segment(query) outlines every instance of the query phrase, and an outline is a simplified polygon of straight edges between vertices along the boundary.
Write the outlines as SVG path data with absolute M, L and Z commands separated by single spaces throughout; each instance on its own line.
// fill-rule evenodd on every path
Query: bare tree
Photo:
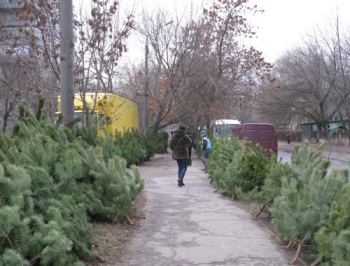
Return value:
M 65 58 L 60 58 L 59 21 L 59 0 L 39 0 L 33 1 L 19 0 L 12 3 L 14 12 L 13 11 L 12 27 L 4 27 L 0 29 L 0 39 L 2 47 L 6 47 L 1 55 L 10 59 L 20 67 L 22 71 L 19 76 L 26 84 L 20 96 L 28 95 L 34 102 L 37 97 L 45 97 L 47 106 L 50 112 L 55 113 L 57 97 L 60 91 L 59 84 L 60 75 L 59 70 L 59 62 Z M 83 16 L 82 12 L 78 13 L 75 22 L 76 44 L 72 41 L 71 45 L 75 47 L 75 89 L 84 93 L 88 90 L 112 92 L 115 79 L 115 70 L 119 59 L 126 50 L 125 42 L 129 35 L 133 20 L 131 15 L 126 16 L 124 22 L 118 20 L 119 1 L 91 0 L 92 6 L 91 13 Z M 6 86 L 6 90 L 10 90 L 16 86 Z M 14 95 L 13 91 L 7 95 Z
M 336 115 L 344 109 L 344 104 L 348 100 L 350 91 L 348 88 L 349 72 L 348 58 L 345 53 L 339 32 L 339 25 L 337 21 L 335 27 L 328 31 L 324 29 L 317 28 L 313 34 L 309 34 L 302 46 L 290 50 L 279 60 L 274 69 L 274 78 L 277 80 L 269 86 L 261 100 L 259 106 L 267 113 L 271 115 L 275 114 L 279 112 L 289 117 L 297 116 L 306 118 L 317 124 L 319 136 L 327 137 L 328 129 L 328 122 L 332 120 Z
M 333 27 L 335 34 L 336 52 L 334 56 L 334 59 L 337 63 L 339 71 L 339 76 L 337 79 L 337 86 L 339 87 L 337 101 L 339 105 L 338 114 L 340 119 L 344 121 L 344 126 L 347 128 L 349 144 L 350 146 L 350 43 L 348 39 L 350 32 L 343 31 L 341 28 L 341 24 L 339 20 L 339 16 L 337 16 L 334 23 Z M 346 119 L 348 123 L 345 123 Z
M 206 87 L 206 91 L 202 98 L 204 100 L 202 105 L 207 127 L 209 127 L 211 119 L 217 119 L 223 111 L 227 110 L 232 111 L 231 106 L 238 105 L 242 99 L 251 97 L 254 92 L 256 80 L 265 75 L 269 70 L 271 65 L 265 62 L 260 52 L 251 47 L 247 47 L 240 43 L 242 39 L 252 37 L 255 33 L 253 28 L 248 22 L 246 18 L 247 14 L 255 14 L 261 11 L 255 6 L 249 6 L 249 1 L 222 1 L 218 0 L 210 8 L 204 10 L 204 41 L 208 46 L 208 55 L 205 59 L 209 67 L 202 75 L 203 80 L 202 84 Z
M 152 61 L 152 68 L 157 77 L 152 87 L 151 97 L 150 101 L 154 128 L 181 121 L 186 121 L 190 124 L 205 124 L 210 128 L 210 121 L 214 119 L 231 116 L 234 110 L 241 104 L 248 101 L 255 92 L 256 81 L 266 74 L 272 66 L 263 60 L 261 53 L 253 48 L 240 44 L 243 37 L 249 37 L 255 34 L 245 18 L 246 14 L 258 12 L 257 7 L 249 7 L 246 1 L 225 1 L 217 0 L 210 8 L 204 9 L 203 15 L 197 18 L 190 16 L 190 20 L 182 21 L 182 17 L 172 18 L 159 12 L 156 18 L 148 17 L 142 22 L 144 35 L 146 34 L 151 44 L 154 57 Z M 169 21 L 173 21 L 168 27 L 162 27 Z
M 121 22 L 122 18 L 119 14 L 119 1 L 91 1 L 91 13 L 87 14 L 83 13 L 83 9 L 79 9 L 78 16 L 75 21 L 77 39 L 75 53 L 76 64 L 75 71 L 75 80 L 76 90 L 80 93 L 80 97 L 83 102 L 84 108 L 88 112 L 88 105 L 85 100 L 87 92 L 93 92 L 96 94 L 100 92 L 113 92 L 116 79 L 116 69 L 118 61 L 122 55 L 127 49 L 126 44 L 126 40 L 129 36 L 133 23 L 133 15 L 129 14 L 125 16 L 125 20 Z M 94 112 L 97 98 L 95 96 L 95 103 L 90 112 Z
M 6 62 L 6 58 L 3 58 L 0 67 L 0 104 L 2 112 L 1 117 L 2 127 L 2 131 L 6 131 L 10 117 L 14 110 L 19 100 L 20 96 L 23 91 L 23 84 L 22 80 L 18 79 L 18 76 L 20 76 L 20 68 L 11 61 Z
M 150 98 L 149 104 L 151 127 L 154 133 L 166 126 L 180 122 L 191 116 L 190 113 L 179 106 L 186 106 L 185 90 L 188 85 L 184 71 L 183 64 L 184 60 L 195 48 L 189 46 L 188 40 L 189 29 L 185 26 L 188 22 L 184 19 L 183 15 L 178 15 L 172 18 L 166 13 L 162 11 L 158 11 L 155 18 L 147 14 L 144 14 L 142 23 L 143 27 L 139 31 L 146 36 L 151 48 L 149 59 L 149 71 L 148 75 L 149 83 L 148 94 Z

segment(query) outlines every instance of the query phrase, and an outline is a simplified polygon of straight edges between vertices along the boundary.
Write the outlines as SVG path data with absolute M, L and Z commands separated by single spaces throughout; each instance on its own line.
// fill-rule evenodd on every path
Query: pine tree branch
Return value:
M 101 263 L 105 263 L 106 261 L 103 257 L 96 253 L 93 254 L 96 256 L 97 260 L 101 262 Z
M 294 244 L 294 240 L 292 238 L 287 245 L 286 248 L 287 249 L 288 249 Z
M 299 256 L 301 249 L 302 245 L 306 239 L 306 237 L 304 237 L 300 244 L 298 246 L 297 251 L 294 258 L 293 257 L 292 261 L 289 262 L 289 264 L 292 264 L 296 262 Z
M 272 201 L 273 203 L 274 198 L 271 198 L 269 201 L 264 204 L 253 218 L 255 220 L 257 219 L 259 215 L 263 212 L 267 205 L 271 203 Z
M 41 252 L 30 260 L 30 264 L 33 265 L 34 265 L 36 261 L 40 258 L 43 252 L 48 246 L 47 244 L 45 247 L 45 248 L 42 249 Z
M 130 217 L 126 216 L 126 218 L 128 222 L 130 225 L 134 225 L 134 223 Z
M 316 258 L 318 259 L 314 261 L 310 266 L 316 266 L 321 263 L 321 262 L 323 259 L 323 257 L 318 257 L 320 258 Z
M 0 228 L 0 233 L 3 234 L 4 238 L 5 237 L 9 243 L 11 247 L 11 248 L 15 248 L 14 247 L 12 242 L 6 233 Z

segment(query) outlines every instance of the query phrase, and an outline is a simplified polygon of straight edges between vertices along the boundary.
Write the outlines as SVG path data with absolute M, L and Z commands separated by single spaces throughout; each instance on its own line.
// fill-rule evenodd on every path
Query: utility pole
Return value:
M 147 136 L 149 132 L 149 92 L 149 78 L 148 61 L 149 55 L 148 40 L 148 36 L 146 36 L 145 53 L 145 71 L 144 90 L 144 102 L 143 119 L 142 118 L 144 133 Z
M 73 27 L 73 7 L 72 0 L 60 0 L 60 28 L 61 32 L 60 37 L 60 79 L 61 101 L 61 113 L 63 117 L 63 124 L 65 125 L 74 118 L 74 93 L 73 70 L 74 66 L 73 57 L 74 44 Z

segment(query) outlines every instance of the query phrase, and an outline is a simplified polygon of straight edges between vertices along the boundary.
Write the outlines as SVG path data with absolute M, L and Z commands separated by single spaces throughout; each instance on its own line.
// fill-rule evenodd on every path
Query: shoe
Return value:
M 180 182 L 181 186 L 185 186 L 185 183 L 184 185 L 183 180 L 180 180 Z
M 182 180 L 178 180 L 178 186 L 181 187 L 182 186 L 181 181 Z

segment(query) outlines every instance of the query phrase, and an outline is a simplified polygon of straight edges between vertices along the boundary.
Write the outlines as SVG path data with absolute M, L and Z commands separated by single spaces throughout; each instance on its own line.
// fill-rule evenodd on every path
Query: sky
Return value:
M 249 3 L 253 5 L 256 4 L 259 8 L 264 10 L 264 13 L 256 16 L 252 18 L 252 24 L 256 27 L 257 37 L 253 39 L 251 44 L 260 51 L 262 51 L 264 56 L 267 61 L 272 63 L 281 56 L 287 50 L 298 44 L 307 33 L 311 33 L 317 25 L 322 26 L 334 20 L 338 12 L 341 24 L 345 27 L 350 27 L 350 0 L 250 0 Z M 189 10 L 191 6 L 200 11 L 203 0 L 119 0 L 123 4 L 122 9 L 129 9 L 134 8 L 136 11 L 136 20 L 140 15 L 141 10 L 145 9 L 151 12 L 160 7 L 172 13 L 176 10 L 180 13 Z M 144 45 L 140 39 L 134 37 L 129 40 L 129 45 L 130 51 L 123 60 L 143 60 L 143 49 Z M 76 2 L 82 1 L 85 4 L 88 0 L 72 0 Z
M 324 27 L 327 23 L 334 22 L 337 12 L 339 15 L 340 23 L 346 28 L 350 27 L 350 0 L 253 0 L 252 3 L 256 3 L 259 7 L 266 11 L 256 19 L 257 31 L 257 37 L 254 41 L 255 47 L 265 54 L 265 58 L 271 61 L 278 59 L 287 50 L 300 43 L 307 33 L 312 33 L 317 26 Z

